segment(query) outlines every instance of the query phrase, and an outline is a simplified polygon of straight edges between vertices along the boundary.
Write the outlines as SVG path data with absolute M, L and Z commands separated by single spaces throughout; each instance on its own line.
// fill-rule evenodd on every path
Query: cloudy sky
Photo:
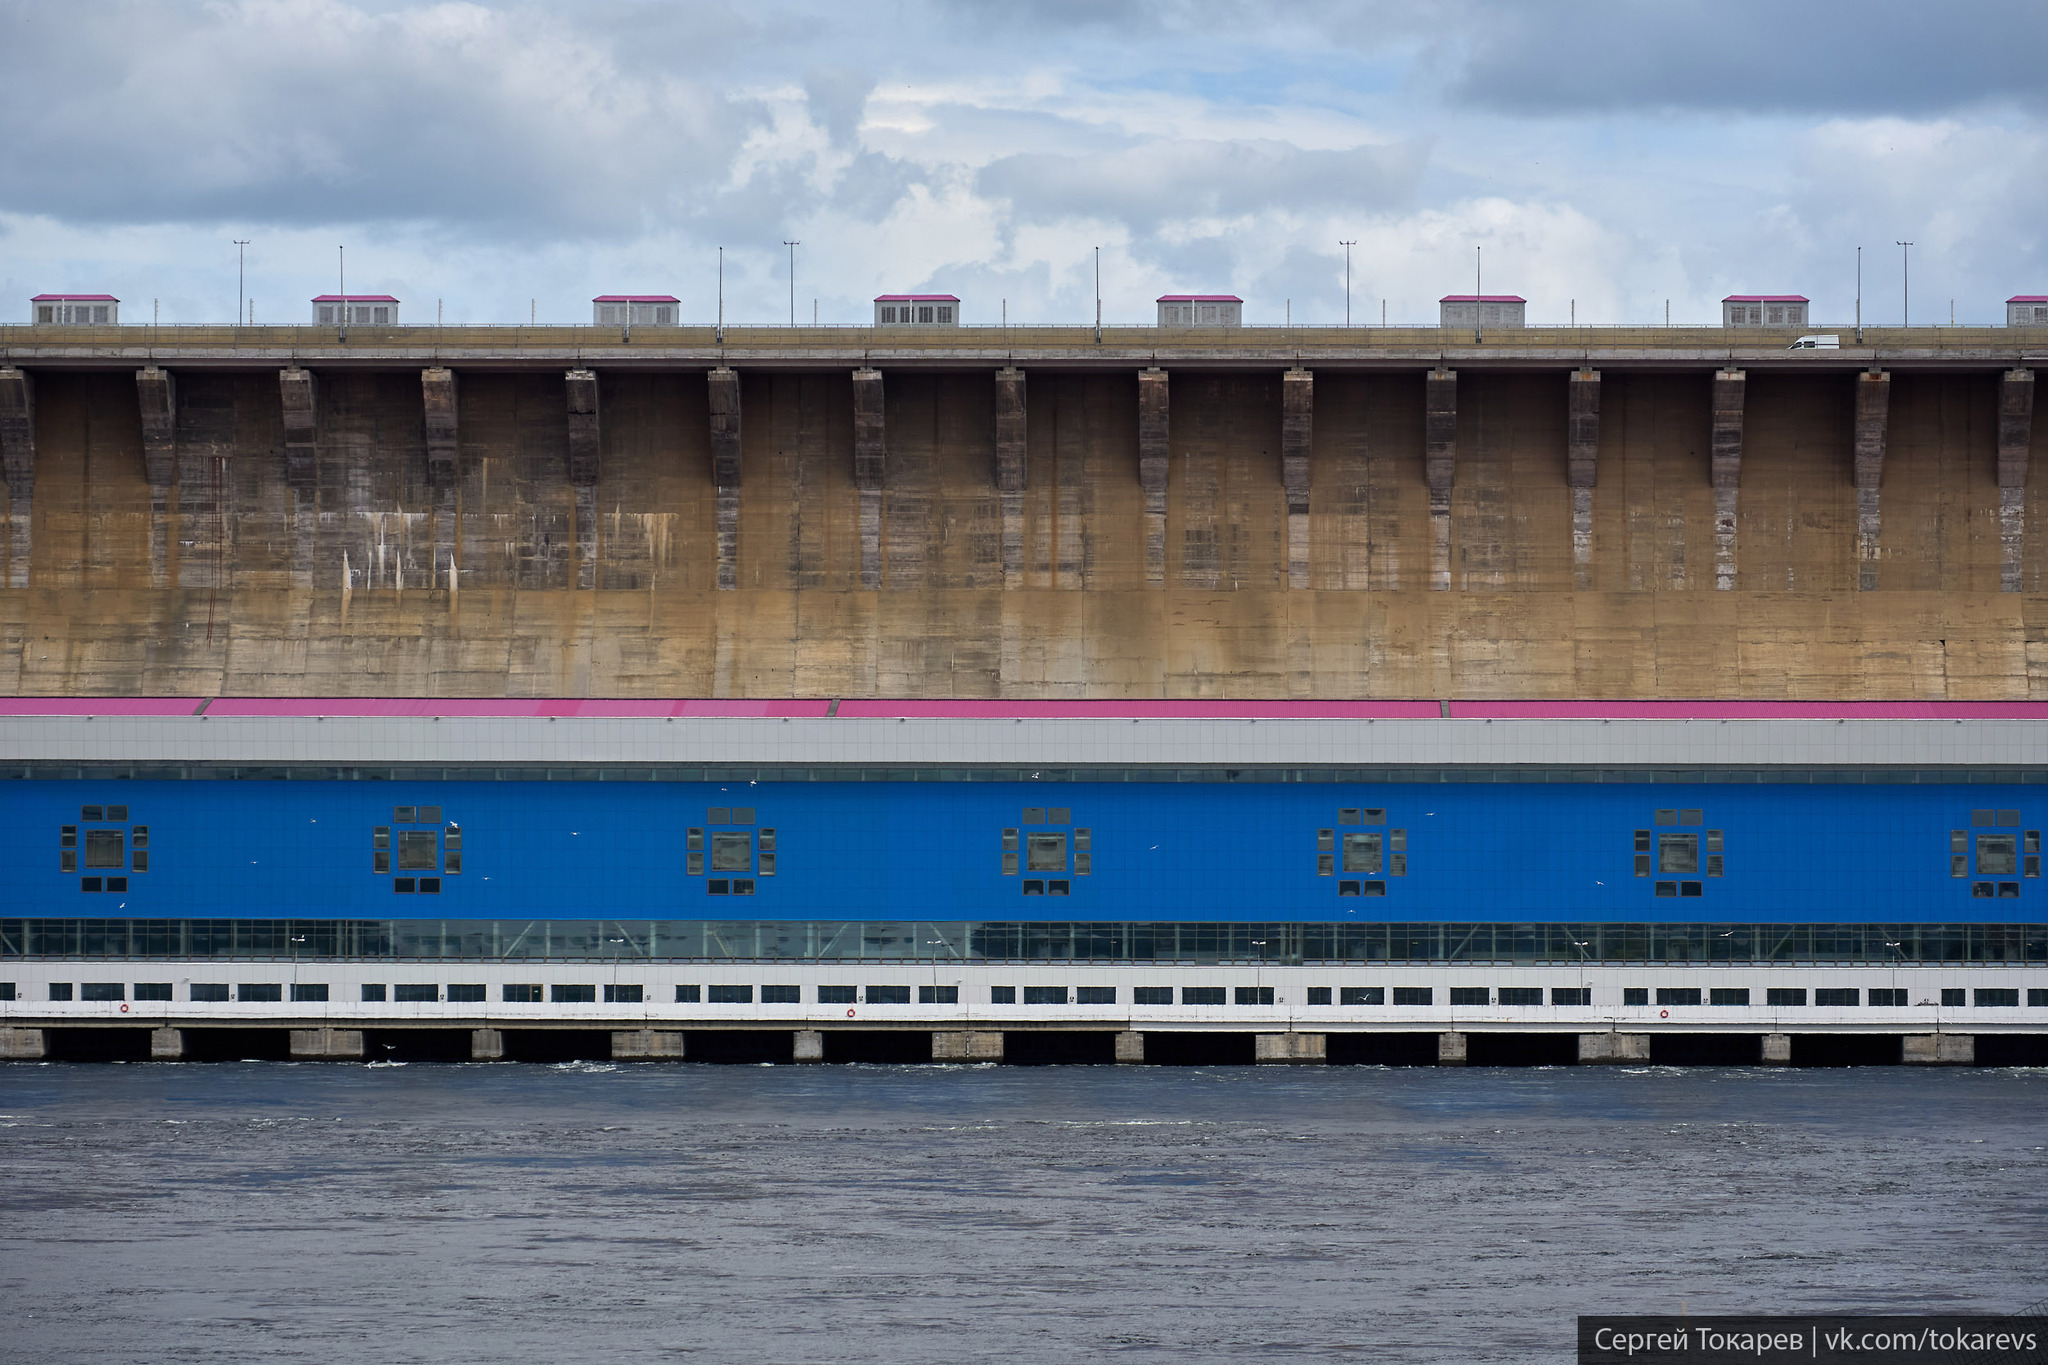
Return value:
M 693 319 L 714 314 L 721 244 L 728 320 L 784 321 L 793 237 L 798 314 L 856 323 L 877 291 L 941 289 L 962 295 L 967 321 L 1084 321 L 1092 314 L 1098 245 L 1106 321 L 1146 322 L 1161 291 L 1236 291 L 1251 322 L 1340 321 L 1345 311 L 1344 239 L 1352 239 L 1353 319 L 1433 320 L 1438 295 L 1471 289 L 1475 248 L 1483 248 L 1487 291 L 1527 295 L 1532 320 L 1626 322 L 1712 319 L 1726 292 L 1805 292 L 1822 320 L 1851 317 L 1860 244 L 1866 320 L 1900 318 L 1900 239 L 1911 240 L 1914 319 L 2002 320 L 2006 295 L 2048 291 L 2048 8 L 2034 0 L 1641 0 L 1290 0 L 609 0 L 401 5 L 365 0 L 0 0 L 0 321 L 26 321 L 29 294 L 64 289 L 116 292 L 130 321 L 223 322 L 236 311 L 235 238 L 248 238 L 248 287 L 259 321 L 303 321 L 311 294 L 335 287 L 336 246 L 346 244 L 350 289 L 398 294 L 414 321 L 587 321 L 595 292 L 673 292 Z

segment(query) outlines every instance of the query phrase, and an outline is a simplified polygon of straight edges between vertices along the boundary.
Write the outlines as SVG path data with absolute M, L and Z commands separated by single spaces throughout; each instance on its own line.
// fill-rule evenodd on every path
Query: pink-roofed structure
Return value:
M 1808 324 L 1808 300 L 1805 296 L 1789 295 L 1736 294 L 1723 299 L 1723 327 L 1766 326 L 1804 329 Z
M 1157 298 L 1157 325 L 1161 327 L 1210 326 L 1239 326 L 1242 322 L 1242 298 L 1229 294 L 1168 294 Z
M 106 293 L 43 293 L 31 299 L 31 314 L 36 325 L 118 325 L 118 298 Z
M 2012 327 L 2025 327 L 2048 326 L 2048 295 L 2016 295 L 2007 300 L 2007 326 Z
M 1519 328 L 1525 325 L 1526 299 L 1516 295 L 1453 294 L 1440 298 L 1440 326 L 1447 329 L 1484 327 Z
M 960 319 L 960 299 L 952 294 L 905 294 L 881 294 L 874 299 L 875 326 L 958 326 Z
M 675 296 L 644 294 L 609 294 L 595 297 L 593 301 L 595 325 L 636 325 L 677 326 L 679 301 Z
M 323 325 L 392 326 L 399 322 L 399 299 L 387 294 L 323 294 L 313 298 L 313 322 Z

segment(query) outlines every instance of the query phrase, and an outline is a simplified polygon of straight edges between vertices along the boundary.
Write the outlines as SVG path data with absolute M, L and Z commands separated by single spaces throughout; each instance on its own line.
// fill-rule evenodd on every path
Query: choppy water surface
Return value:
M 601 1066 L 244 1065 L 0 1066 L 0 1357 L 43 1360 L 636 1361 L 1264 1360 L 1567 1361 L 1576 1312 L 2006 1311 L 2042 1298 L 2048 1231 L 2048 1073 L 2019 1071 L 1490 1070 Z

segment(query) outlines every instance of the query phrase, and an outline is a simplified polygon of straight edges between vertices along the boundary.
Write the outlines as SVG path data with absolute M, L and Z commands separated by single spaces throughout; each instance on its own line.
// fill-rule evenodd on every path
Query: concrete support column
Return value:
M 1446 1032 L 1438 1035 L 1437 1062 L 1439 1066 L 1463 1066 L 1467 1064 L 1468 1052 L 1468 1036 L 1461 1032 Z
M 471 1030 L 470 1056 L 472 1061 L 502 1061 L 504 1056 L 504 1040 L 502 1031 L 489 1028 Z
M 716 587 L 727 592 L 737 588 L 737 552 L 741 474 L 741 451 L 742 413 L 739 377 L 733 369 L 721 365 L 707 372 L 710 447 L 716 494 Z
M 669 1030 L 640 1029 L 615 1031 L 611 1033 L 610 1051 L 612 1060 L 617 1061 L 680 1060 L 685 1056 L 685 1034 L 679 1031 Z
M 1004 1034 L 998 1031 L 935 1031 L 932 1035 L 932 1060 L 947 1062 L 1001 1062 L 1004 1056 Z
M 566 470 L 568 482 L 579 487 L 593 486 L 599 482 L 601 473 L 600 410 L 598 378 L 592 369 L 569 369 L 565 374 L 568 449 Z
M 1577 1061 L 1581 1064 L 1623 1064 L 1648 1062 L 1650 1055 L 1650 1035 L 1635 1033 L 1602 1032 L 1578 1035 Z
M 1262 1064 L 1289 1064 L 1322 1063 L 1327 1060 L 1326 1048 L 1327 1036 L 1321 1033 L 1263 1033 L 1255 1035 L 1255 1062 Z
M 1572 537 L 1576 587 L 1582 590 L 1591 588 L 1592 496 L 1596 481 L 1600 423 L 1600 373 L 1583 368 L 1570 376 L 1568 387 L 1568 483 L 1572 500 Z
M 1313 435 L 1313 373 L 1298 367 L 1283 374 L 1282 393 L 1281 467 L 1287 519 L 1288 582 L 1291 588 L 1310 587 L 1310 544 L 1311 462 Z
M 1145 1035 L 1141 1031 L 1119 1031 L 1114 1038 L 1114 1061 L 1120 1064 L 1142 1064 L 1145 1060 Z
M 295 1060 L 320 1060 L 351 1061 L 360 1060 L 365 1056 L 364 1036 L 361 1030 L 322 1027 L 290 1030 L 290 1056 Z
M 0 1027 L 0 1061 L 40 1061 L 46 1054 L 44 1030 L 37 1028 Z
M 1890 374 L 1872 371 L 1857 377 L 1854 450 L 1858 511 L 1859 591 L 1876 589 L 1880 526 L 1880 488 L 1887 439 Z
M 994 480 L 1001 518 L 1000 557 L 1005 587 L 1020 587 L 1022 570 L 1023 496 L 1028 484 L 1028 433 L 1026 384 L 1024 372 L 1010 365 L 995 372 L 995 459 Z
M 1448 590 L 1451 585 L 1451 537 L 1450 516 L 1455 467 L 1457 412 L 1457 372 L 1439 368 L 1429 373 L 1425 382 L 1425 465 L 1432 529 L 1432 590 Z
M 170 489 L 176 485 L 178 474 L 175 387 L 171 372 L 152 365 L 137 371 L 136 378 L 147 482 L 150 487 L 149 558 L 152 587 L 167 587 L 169 538 L 168 522 Z
M 2033 370 L 2015 369 L 2002 376 L 1998 435 L 1997 476 L 2000 498 L 2001 592 L 2021 592 L 2025 525 L 2024 498 L 2028 472 L 2035 387 Z
M 1791 1036 L 1783 1033 L 1770 1033 L 1762 1036 L 1760 1060 L 1763 1065 L 1791 1065 Z
M 859 498 L 859 524 L 862 589 L 879 589 L 881 582 L 882 497 L 886 468 L 886 416 L 883 377 L 879 370 L 865 367 L 853 371 L 854 407 L 854 482 Z
M 1139 373 L 1139 475 L 1145 501 L 1147 586 L 1165 586 L 1165 545 L 1168 480 L 1170 461 L 1170 392 L 1167 372 L 1155 366 Z
M 1974 1036 L 1946 1033 L 1921 1035 L 1906 1035 L 1902 1040 L 1902 1061 L 1908 1065 L 1975 1065 Z
M 293 366 L 281 371 L 279 376 L 287 481 L 294 490 L 309 490 L 317 486 L 317 385 L 312 372 Z
M 152 1061 L 181 1061 L 184 1053 L 184 1031 L 178 1028 L 160 1027 L 152 1030 L 150 1040 L 150 1056 Z
M 16 367 L 0 367 L 0 469 L 4 469 L 8 520 L 4 548 L 4 577 L 0 581 L 11 587 L 28 587 L 31 551 L 32 507 L 35 459 L 33 383 L 28 373 Z
M 459 421 L 456 377 L 451 369 L 436 366 L 423 369 L 421 373 L 428 483 L 433 487 L 446 487 L 456 482 L 459 474 Z
M 1710 443 L 1711 478 L 1715 501 L 1716 590 L 1734 590 L 1736 579 L 1736 536 L 1739 480 L 1743 448 L 1746 401 L 1746 372 L 1730 369 L 1718 372 L 1713 378 Z
M 793 1038 L 793 1061 L 800 1063 L 820 1063 L 824 1061 L 823 1032 L 818 1030 L 795 1030 Z

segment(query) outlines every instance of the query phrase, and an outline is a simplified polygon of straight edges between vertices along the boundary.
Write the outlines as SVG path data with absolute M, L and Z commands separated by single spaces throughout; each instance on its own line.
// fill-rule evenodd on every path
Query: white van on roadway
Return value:
M 1840 349 L 1840 334 L 1819 334 L 1803 336 L 1790 345 L 1787 349 Z

